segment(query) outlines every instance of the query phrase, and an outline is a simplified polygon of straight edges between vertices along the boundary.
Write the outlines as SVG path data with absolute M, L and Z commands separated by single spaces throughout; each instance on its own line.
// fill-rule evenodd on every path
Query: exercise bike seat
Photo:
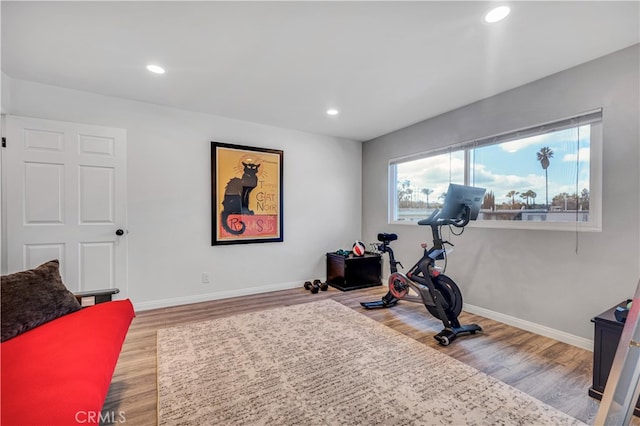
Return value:
M 389 243 L 389 242 L 397 240 L 398 237 L 397 234 L 391 233 L 379 233 L 377 236 L 378 241 L 385 243 Z

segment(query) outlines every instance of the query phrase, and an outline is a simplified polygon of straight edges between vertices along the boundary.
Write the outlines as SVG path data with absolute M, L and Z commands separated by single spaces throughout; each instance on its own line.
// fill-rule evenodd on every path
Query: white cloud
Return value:
M 531 145 L 540 144 L 547 144 L 553 140 L 553 134 L 542 134 L 512 141 L 506 142 L 499 145 L 501 149 L 510 153 L 514 153 Z
M 464 176 L 464 171 L 465 167 L 462 153 L 455 154 L 450 157 L 448 154 L 425 158 L 420 160 L 398 164 L 398 182 L 409 181 L 413 189 L 419 193 L 423 188 L 428 188 L 434 191 L 429 200 L 436 199 L 439 195 L 447 191 L 449 183 L 449 179 L 456 183 L 462 183 Z
M 590 148 L 582 148 L 580 149 L 579 150 L 579 161 L 582 162 L 589 162 L 590 160 Z M 563 162 L 576 162 L 578 158 L 578 155 L 574 154 L 566 154 L 562 159 Z

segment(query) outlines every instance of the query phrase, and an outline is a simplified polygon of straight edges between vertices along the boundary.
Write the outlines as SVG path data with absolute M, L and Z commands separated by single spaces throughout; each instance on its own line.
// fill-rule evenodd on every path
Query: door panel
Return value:
M 52 164 L 24 162 L 24 191 L 23 195 L 24 203 L 24 225 L 51 224 L 64 224 L 64 214 L 63 209 L 65 204 L 64 183 L 64 165 L 60 164 Z
M 100 155 L 110 157 L 114 157 L 114 148 L 115 142 L 113 138 L 81 134 L 83 135 L 79 135 L 79 151 L 81 154 L 96 155 Z
M 4 150 L 3 178 L 6 182 L 7 240 L 7 271 L 11 272 L 31 268 L 52 259 L 59 259 L 64 282 L 71 291 L 80 291 L 119 287 L 123 298 L 127 296 L 127 234 L 116 236 L 116 229 L 126 229 L 126 132 L 122 129 L 12 116 L 6 116 L 7 146 Z
M 61 266 L 61 275 L 65 264 L 65 244 L 25 244 L 24 249 L 24 256 L 26 269 L 32 269 L 52 259 L 59 259 Z
M 24 129 L 25 150 L 32 151 L 41 151 L 64 152 L 64 133 L 54 131 L 50 131 L 31 129 Z
M 80 244 L 80 248 L 81 282 L 85 283 L 83 291 L 117 287 L 115 280 L 115 247 L 114 242 L 95 242 L 87 243 L 85 242 Z
M 79 169 L 79 174 L 80 188 L 79 192 L 80 224 L 100 223 L 105 224 L 114 224 L 115 205 L 114 182 L 114 168 L 81 166 Z

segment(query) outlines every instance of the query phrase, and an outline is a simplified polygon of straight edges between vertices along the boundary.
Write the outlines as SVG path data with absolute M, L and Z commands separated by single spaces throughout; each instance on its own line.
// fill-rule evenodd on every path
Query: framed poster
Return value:
M 283 190 L 282 176 L 283 172 L 283 151 L 271 149 L 243 146 L 217 142 L 211 142 L 212 214 L 212 245 L 271 242 L 283 242 L 283 200 L 282 196 Z

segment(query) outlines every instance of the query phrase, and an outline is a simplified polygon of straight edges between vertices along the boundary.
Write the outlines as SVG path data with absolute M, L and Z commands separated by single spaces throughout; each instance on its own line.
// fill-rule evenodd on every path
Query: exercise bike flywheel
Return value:
M 462 294 L 456 283 L 450 278 L 443 274 L 431 278 L 436 290 L 442 295 L 449 307 L 448 311 L 453 313 L 455 317 L 459 316 L 462 310 L 463 304 Z M 438 311 L 436 307 L 427 305 L 426 307 L 430 314 L 441 320 L 447 320 L 447 318 L 440 318 Z
M 396 272 L 391 274 L 388 281 L 388 285 L 390 293 L 397 299 L 401 299 L 407 295 L 409 291 L 409 280 L 403 273 Z

